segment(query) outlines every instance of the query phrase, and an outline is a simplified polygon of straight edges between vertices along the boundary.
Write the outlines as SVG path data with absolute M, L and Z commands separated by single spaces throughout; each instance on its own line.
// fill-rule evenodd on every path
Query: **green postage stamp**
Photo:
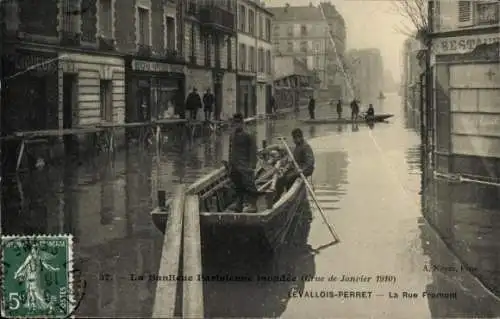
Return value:
M 73 301 L 73 268 L 72 260 L 73 259 L 72 235 L 56 235 L 52 236 L 2 236 L 2 292 L 1 315 L 5 318 L 64 318 L 71 316 Z

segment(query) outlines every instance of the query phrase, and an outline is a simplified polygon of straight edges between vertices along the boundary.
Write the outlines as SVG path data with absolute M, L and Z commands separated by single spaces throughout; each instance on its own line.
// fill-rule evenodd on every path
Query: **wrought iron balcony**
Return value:
M 150 57 L 152 54 L 152 47 L 148 45 L 143 44 L 139 44 L 138 47 L 137 55 L 140 56 L 146 57 Z
M 79 46 L 81 42 L 81 34 L 79 33 L 74 32 L 70 31 L 63 31 L 65 30 L 61 31 L 61 45 L 64 46 Z
M 98 38 L 98 44 L 99 50 L 106 51 L 115 51 L 115 40 L 116 39 L 103 37 L 102 36 Z
M 184 63 L 185 61 L 182 55 L 176 50 L 170 49 L 166 49 L 162 54 L 167 61 L 167 62 L 174 63 Z
M 235 32 L 235 17 L 234 13 L 223 8 L 215 5 L 206 5 L 199 8 L 199 19 L 203 26 L 206 27 L 212 28 L 216 30 L 231 33 Z

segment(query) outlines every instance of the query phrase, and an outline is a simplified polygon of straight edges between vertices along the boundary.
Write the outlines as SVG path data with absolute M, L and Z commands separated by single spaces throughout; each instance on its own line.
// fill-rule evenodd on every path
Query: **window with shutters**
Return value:
M 473 24 L 472 5 L 472 1 L 459 1 L 458 4 L 458 11 L 459 9 L 458 16 L 458 22 L 459 26 L 463 27 L 466 26 L 472 26 Z
M 113 0 L 99 0 L 99 21 L 100 35 L 106 38 L 113 38 Z
M 242 71 L 246 71 L 246 55 L 247 57 L 246 51 L 246 47 L 244 44 L 240 44 L 239 47 L 239 69 Z
M 500 1 L 489 1 L 485 2 L 479 1 L 475 3 L 475 8 L 474 18 L 477 25 L 498 25 L 499 21 Z
M 260 74 L 265 72 L 265 59 L 264 52 L 263 48 L 259 48 L 258 53 L 258 66 Z
M 256 58 L 255 48 L 252 46 L 249 47 L 248 61 L 249 71 L 251 72 L 255 72 L 256 70 L 255 64 Z
M 466 27 L 486 25 L 498 25 L 499 21 L 499 17 L 500 1 L 486 0 L 482 1 L 458 1 L 458 27 Z

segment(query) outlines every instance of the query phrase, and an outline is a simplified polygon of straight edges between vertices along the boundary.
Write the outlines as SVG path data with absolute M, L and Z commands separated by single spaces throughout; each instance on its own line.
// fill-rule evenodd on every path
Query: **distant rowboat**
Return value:
M 355 121 L 353 121 L 349 118 L 334 118 L 312 119 L 307 119 L 301 120 L 302 123 L 311 124 L 340 124 L 363 123 L 367 123 L 382 122 L 394 116 L 393 114 L 377 114 L 379 115 L 375 115 L 371 118 L 359 118 Z

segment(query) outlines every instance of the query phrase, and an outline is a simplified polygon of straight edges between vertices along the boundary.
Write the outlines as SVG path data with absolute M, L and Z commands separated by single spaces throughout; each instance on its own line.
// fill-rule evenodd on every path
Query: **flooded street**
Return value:
M 499 208 L 474 206 L 476 216 L 470 219 L 471 205 L 455 205 L 434 199 L 435 193 L 421 192 L 419 135 L 414 130 L 413 119 L 405 119 L 399 96 L 389 94 L 381 106 L 376 104 L 375 112 L 396 114 L 388 123 L 379 123 L 371 128 L 366 125 L 301 125 L 293 118 L 258 123 L 254 128 L 259 140 L 277 141 L 278 136 L 288 136 L 295 126 L 302 128 L 315 153 L 316 161 L 313 183 L 320 204 L 342 241 L 335 245 L 313 202 L 309 213 L 304 215 L 274 262 L 248 249 L 238 254 L 221 246 L 203 250 L 204 274 L 250 274 L 274 279 L 248 282 L 204 282 L 205 310 L 207 317 L 379 318 L 500 317 L 500 302 L 470 273 L 469 269 L 489 287 L 498 286 L 500 261 L 498 243 L 500 233 L 494 227 Z M 112 159 L 105 155 L 90 162 L 68 163 L 61 167 L 47 168 L 2 181 L 2 217 L 4 234 L 70 233 L 75 236 L 74 264 L 87 282 L 86 293 L 78 310 L 78 316 L 121 317 L 151 317 L 156 282 L 133 280 L 133 276 L 158 272 L 164 235 L 153 226 L 149 213 L 156 206 L 156 191 L 161 188 L 171 192 L 177 184 L 190 182 L 219 165 L 228 153 L 227 132 L 217 137 L 199 138 L 192 143 L 174 138 L 164 145 L 158 162 L 154 150 L 132 149 L 117 153 Z M 319 106 L 317 118 L 333 114 L 334 107 Z M 422 195 L 435 204 L 431 211 L 422 212 Z M 467 264 L 466 268 L 451 251 L 450 246 Z M 448 236 L 441 241 L 436 230 Z M 440 183 L 440 191 L 449 186 Z

